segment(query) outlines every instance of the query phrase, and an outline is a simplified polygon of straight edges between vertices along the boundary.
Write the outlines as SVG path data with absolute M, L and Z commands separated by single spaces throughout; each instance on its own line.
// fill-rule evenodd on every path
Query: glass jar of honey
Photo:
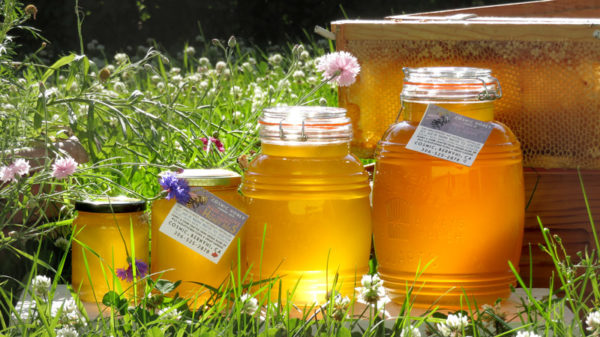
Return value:
M 501 96 L 500 84 L 487 69 L 452 67 L 432 67 L 428 68 L 406 68 L 402 93 L 402 119 L 388 128 L 377 146 L 373 192 L 373 215 L 374 239 L 379 271 L 390 296 L 396 302 L 401 303 L 411 289 L 415 307 L 428 307 L 434 304 L 449 308 L 466 306 L 465 294 L 479 305 L 509 297 L 510 285 L 516 281 L 508 263 L 518 266 L 522 242 L 524 217 L 524 188 L 520 144 L 510 130 L 503 124 L 493 120 L 493 101 Z M 488 123 L 491 132 L 471 167 L 405 148 L 430 105 L 436 105 L 457 114 Z
M 96 200 L 77 201 L 74 208 L 78 213 L 73 223 L 75 235 L 72 246 L 72 284 L 74 289 L 79 292 L 80 299 L 85 302 L 101 302 L 104 295 L 111 290 L 121 292 L 129 289 L 128 293 L 133 294 L 134 268 L 137 280 L 142 278 L 148 273 L 149 248 L 149 231 L 147 217 L 144 212 L 146 208 L 146 202 L 142 200 L 119 197 Z M 143 291 L 143 286 L 139 285 L 138 292 Z
M 246 255 L 251 277 L 256 281 L 279 277 L 269 294 L 272 301 L 276 301 L 280 294 L 283 302 L 288 302 L 288 294 L 293 294 L 292 301 L 297 304 L 311 305 L 316 301 L 323 303 L 334 286 L 342 294 L 351 296 L 361 276 L 367 272 L 371 240 L 371 227 L 369 195 L 370 191 L 368 176 L 360 162 L 349 150 L 351 138 L 351 122 L 344 109 L 312 106 L 291 106 L 266 109 L 260 119 L 261 152 L 250 164 L 244 175 L 241 190 L 247 201 L 248 220 L 245 237 Z
M 176 289 L 182 297 L 195 300 L 191 304 L 196 307 L 203 304 L 212 294 L 203 284 L 217 289 L 228 281 L 231 272 L 237 264 L 238 243 L 243 231 L 243 226 L 216 264 L 180 242 L 160 231 L 163 222 L 176 203 L 175 199 L 160 199 L 153 202 L 151 220 L 152 218 L 151 271 L 155 278 L 165 279 L 175 282 L 180 280 L 184 282 Z M 223 169 L 187 169 L 176 175 L 177 179 L 184 179 L 190 187 L 190 193 L 196 193 L 200 189 L 206 190 L 232 206 L 243 211 L 244 207 L 242 198 L 238 191 L 241 180 L 241 176 L 235 172 Z

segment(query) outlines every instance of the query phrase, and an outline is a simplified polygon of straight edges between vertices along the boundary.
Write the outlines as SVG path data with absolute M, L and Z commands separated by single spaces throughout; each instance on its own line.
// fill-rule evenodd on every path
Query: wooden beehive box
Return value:
M 524 155 L 526 195 L 531 198 L 526 214 L 525 235 L 521 266 L 522 276 L 529 278 L 529 242 L 533 247 L 534 286 L 545 286 L 553 268 L 550 260 L 537 246 L 541 237 L 537 217 L 566 243 L 568 253 L 572 255 L 581 250 L 595 248 L 576 169 L 583 169 L 583 178 L 596 224 L 600 222 L 600 0 L 547 0 L 523 3 L 389 17 L 384 20 L 344 20 L 331 23 L 338 50 L 348 50 L 357 57 L 362 68 L 358 80 L 352 87 L 339 89 L 339 104 L 348 110 L 354 125 L 353 151 L 361 157 L 371 157 L 382 134 L 395 119 L 400 108 L 400 95 L 403 78 L 402 67 L 445 66 L 466 66 L 490 68 L 502 85 L 504 96 L 495 103 L 496 118 L 509 126 L 520 140 Z

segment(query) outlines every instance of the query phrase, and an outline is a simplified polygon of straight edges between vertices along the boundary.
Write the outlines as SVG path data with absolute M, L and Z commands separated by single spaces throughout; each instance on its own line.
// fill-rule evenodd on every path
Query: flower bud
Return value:
M 30 4 L 26 6 L 24 10 L 25 14 L 26 14 L 33 17 L 34 20 L 36 20 L 36 17 L 38 10 L 36 6 L 32 4 Z
M 105 67 L 106 68 L 101 69 L 98 75 L 101 82 L 103 82 L 107 81 L 111 74 L 110 70 L 109 69 Z
M 214 46 L 223 48 L 223 46 L 220 40 L 219 40 L 215 38 L 216 39 L 212 39 L 211 41 Z
M 229 39 L 228 41 L 228 45 L 230 48 L 234 48 L 236 45 L 237 44 L 235 36 L 232 35 Z

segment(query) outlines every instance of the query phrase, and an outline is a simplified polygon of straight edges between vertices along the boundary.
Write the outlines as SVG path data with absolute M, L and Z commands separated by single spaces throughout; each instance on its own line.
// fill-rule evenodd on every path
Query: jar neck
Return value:
M 284 142 L 276 143 L 267 143 L 263 142 L 261 145 L 261 153 L 267 155 L 286 157 L 308 157 L 312 158 L 319 157 L 333 157 L 344 156 L 350 153 L 350 141 L 346 142 L 316 143 L 301 143 L 297 142 L 289 143 Z
M 486 101 L 484 102 L 447 103 L 431 103 L 458 114 L 471 118 L 487 122 L 494 120 L 493 101 Z M 408 102 L 404 100 L 403 104 L 402 117 L 404 121 L 420 122 L 427 107 L 427 103 Z

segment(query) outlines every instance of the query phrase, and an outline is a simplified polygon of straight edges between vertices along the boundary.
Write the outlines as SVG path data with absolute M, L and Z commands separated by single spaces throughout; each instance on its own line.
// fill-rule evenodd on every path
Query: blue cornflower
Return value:
M 168 192 L 168 193 L 165 199 L 169 200 L 175 198 L 179 202 L 186 205 L 190 198 L 190 189 L 188 184 L 185 179 L 177 179 L 175 172 L 166 172 L 159 180 L 161 187 Z

